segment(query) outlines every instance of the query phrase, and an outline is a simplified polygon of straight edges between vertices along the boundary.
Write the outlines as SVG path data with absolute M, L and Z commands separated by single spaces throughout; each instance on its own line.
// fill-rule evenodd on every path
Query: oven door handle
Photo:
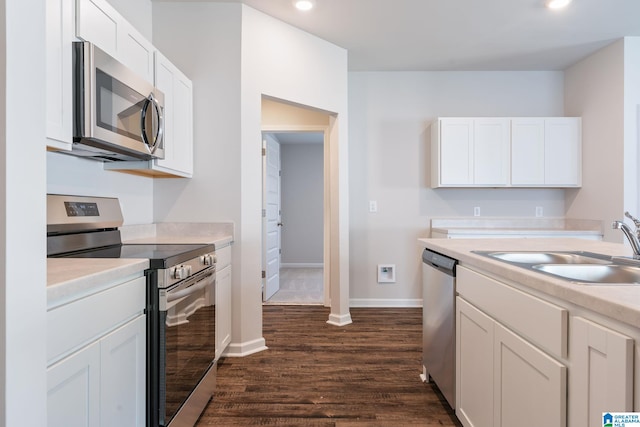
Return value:
M 194 294 L 200 291 L 211 284 L 211 280 L 207 280 L 214 277 L 212 272 L 211 274 L 201 278 L 196 282 L 192 285 L 186 288 L 174 291 L 167 292 L 166 297 L 166 301 L 169 302 Z

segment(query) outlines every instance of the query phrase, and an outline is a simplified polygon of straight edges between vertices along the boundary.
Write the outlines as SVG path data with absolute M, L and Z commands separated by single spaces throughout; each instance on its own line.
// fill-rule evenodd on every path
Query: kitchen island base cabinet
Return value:
M 633 339 L 581 317 L 573 317 L 571 321 L 570 351 L 572 362 L 570 380 L 569 427 L 602 427 L 602 412 L 633 412 L 633 375 L 629 375 L 633 370 Z
M 566 426 L 566 414 L 567 368 L 496 322 L 495 327 L 494 369 L 494 427 L 517 427 L 556 426 Z
M 456 335 L 457 339 L 456 348 L 456 415 L 465 427 L 478 426 L 493 426 L 493 371 L 494 321 L 489 317 L 459 297 L 456 300 Z
M 487 427 L 508 426 L 531 427 L 542 425 L 562 427 L 566 425 L 566 367 L 559 363 L 458 296 L 456 300 L 457 335 L 457 397 L 456 414 L 465 427 Z

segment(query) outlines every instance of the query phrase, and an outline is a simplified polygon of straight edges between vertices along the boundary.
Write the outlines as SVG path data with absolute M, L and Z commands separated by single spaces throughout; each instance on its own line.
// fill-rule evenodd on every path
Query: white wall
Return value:
M 337 326 L 351 323 L 348 304 L 349 286 L 349 209 L 348 166 L 347 51 L 248 7 L 243 7 L 241 111 L 242 130 L 241 179 L 241 192 L 243 196 L 242 218 L 244 241 L 250 245 L 244 245 L 242 259 L 247 269 L 247 279 L 254 280 L 259 276 L 260 270 L 257 265 L 247 265 L 260 256 L 261 214 L 261 202 L 257 195 L 261 193 L 260 155 L 261 137 L 261 107 L 260 98 L 265 95 L 334 113 L 335 117 L 329 133 L 329 144 L 331 171 L 332 256 L 330 270 L 331 311 L 328 322 Z M 245 296 L 257 307 L 261 302 L 255 298 L 256 292 L 252 290 Z
M 0 365 L 0 426 L 46 426 L 46 262 L 45 131 L 45 111 L 42 96 L 45 91 L 45 1 L 27 2 L 20 0 L 3 0 L 0 5 L 0 31 L 3 42 L 0 46 L 0 176 L 2 199 L 0 213 L 0 267 Z
M 583 154 L 583 171 L 582 188 L 578 190 L 567 190 L 566 211 L 569 218 L 596 219 L 604 221 L 604 240 L 617 242 L 621 242 L 623 238 L 622 233 L 607 226 L 615 219 L 621 219 L 624 212 L 624 191 L 625 173 L 629 172 L 628 166 L 625 162 L 625 145 L 624 122 L 625 118 L 624 55 L 624 40 L 619 40 L 565 70 L 565 111 L 567 115 L 582 116 Z M 635 155 L 632 162 L 637 162 Z
M 47 152 L 47 193 L 110 197 L 117 197 L 120 201 L 125 225 L 140 224 L 148 224 L 153 222 L 153 179 L 119 172 L 103 170 L 103 163 L 95 161 L 58 153 Z
M 537 206 L 543 206 L 546 216 L 564 216 L 564 189 L 429 189 L 430 163 L 430 123 L 436 116 L 548 116 L 563 115 L 563 72 L 351 72 L 349 76 L 350 156 L 349 166 L 351 219 L 351 276 L 351 305 L 418 305 L 422 299 L 420 255 L 415 239 L 429 235 L 429 220 L 434 217 L 473 216 L 473 206 L 481 206 L 482 216 L 512 216 L 533 217 Z M 377 284 L 376 264 L 396 264 L 396 284 Z M 377 201 L 378 213 L 368 213 L 369 200 Z
M 262 202 L 261 141 L 261 99 L 263 94 L 338 113 L 346 119 L 346 54 L 343 50 L 245 6 L 237 4 L 175 3 L 155 2 L 153 6 L 154 44 L 194 81 L 194 147 L 195 155 L 194 176 L 192 180 L 162 180 L 155 183 L 155 221 L 233 221 L 235 225 L 233 288 L 233 336 L 230 351 L 232 355 L 247 354 L 264 348 L 261 313 L 261 206 Z M 346 150 L 346 120 L 341 135 Z M 160 29 L 172 28 L 171 33 Z
M 640 37 L 624 37 L 624 44 L 624 204 L 623 208 L 640 218 L 640 108 Z
M 324 149 L 323 144 L 314 143 L 312 144 L 289 143 L 280 145 L 282 175 L 281 179 L 282 241 L 282 264 L 323 264 L 323 182 Z

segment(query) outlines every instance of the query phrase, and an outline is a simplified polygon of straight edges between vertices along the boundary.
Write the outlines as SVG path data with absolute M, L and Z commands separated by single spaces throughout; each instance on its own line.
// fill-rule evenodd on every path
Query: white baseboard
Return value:
M 281 263 L 280 266 L 282 268 L 323 268 L 324 263 Z
M 378 299 L 354 298 L 350 300 L 350 307 L 361 308 L 365 308 L 369 307 L 374 308 L 422 308 L 423 304 L 422 299 Z
M 327 323 L 336 326 L 344 326 L 348 325 L 352 323 L 352 321 L 350 313 L 346 313 L 348 314 L 339 315 L 335 314 L 330 314 Z
M 229 345 L 223 354 L 224 357 L 243 357 L 269 349 L 268 348 L 264 338 L 260 338 L 255 340 L 243 343 L 230 343 Z

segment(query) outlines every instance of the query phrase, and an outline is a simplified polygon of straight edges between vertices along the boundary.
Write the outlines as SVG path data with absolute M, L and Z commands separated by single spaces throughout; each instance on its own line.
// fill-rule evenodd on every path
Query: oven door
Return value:
M 143 159 L 164 158 L 163 138 L 164 132 L 163 106 L 164 95 L 149 83 L 122 64 L 89 42 L 76 42 L 74 46 L 75 70 L 75 113 L 74 142 L 115 153 L 125 153 L 130 157 Z M 124 155 L 123 160 L 129 158 Z
M 159 296 L 158 303 L 158 330 L 150 333 L 157 334 L 157 353 L 159 357 L 156 375 L 158 422 L 154 426 L 193 426 L 212 396 L 215 386 L 215 291 L 215 268 L 211 267 L 167 289 L 155 289 Z

